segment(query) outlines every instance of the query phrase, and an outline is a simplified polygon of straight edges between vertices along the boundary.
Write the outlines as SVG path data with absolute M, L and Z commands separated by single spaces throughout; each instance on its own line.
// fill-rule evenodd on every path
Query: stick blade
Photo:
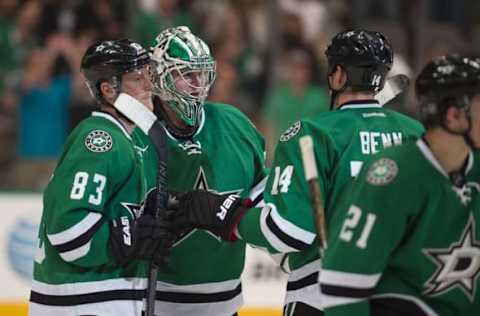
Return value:
M 383 105 L 391 101 L 403 92 L 407 90 L 410 84 L 410 80 L 409 77 L 403 74 L 399 74 L 389 78 L 386 81 L 383 89 L 375 95 L 375 99 L 382 105 Z

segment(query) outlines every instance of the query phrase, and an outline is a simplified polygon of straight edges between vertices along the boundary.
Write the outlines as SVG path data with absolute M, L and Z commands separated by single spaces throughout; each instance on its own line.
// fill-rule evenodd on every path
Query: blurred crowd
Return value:
M 269 153 L 280 134 L 291 124 L 298 119 L 328 110 L 329 103 L 324 52 L 330 38 L 339 31 L 353 27 L 361 27 L 384 32 L 393 42 L 396 55 L 393 72 L 412 76 L 425 59 L 448 52 L 475 52 L 477 48 L 475 38 L 480 35 L 477 13 L 480 5 L 474 0 L 407 0 L 196 0 L 1 0 L 0 5 L 0 149 L 0 188 L 42 189 L 50 176 L 69 131 L 94 108 L 94 104 L 83 82 L 79 69 L 81 57 L 88 46 L 98 40 L 129 37 L 149 48 L 159 31 L 170 26 L 187 25 L 210 45 L 217 62 L 217 78 L 208 100 L 232 104 L 245 112 L 266 137 Z M 392 105 L 404 112 L 412 114 L 412 96 L 408 95 Z

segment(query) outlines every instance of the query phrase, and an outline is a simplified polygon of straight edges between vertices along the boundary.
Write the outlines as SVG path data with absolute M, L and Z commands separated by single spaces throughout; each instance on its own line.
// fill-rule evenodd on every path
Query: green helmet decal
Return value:
M 152 47 L 152 60 L 157 64 L 152 74 L 154 87 L 153 93 L 159 96 L 162 101 L 168 105 L 187 126 L 197 126 L 199 122 L 200 113 L 210 88 L 214 81 L 215 77 L 215 62 L 206 43 L 191 32 L 187 26 L 180 26 L 178 27 L 166 29 L 157 36 L 154 47 Z

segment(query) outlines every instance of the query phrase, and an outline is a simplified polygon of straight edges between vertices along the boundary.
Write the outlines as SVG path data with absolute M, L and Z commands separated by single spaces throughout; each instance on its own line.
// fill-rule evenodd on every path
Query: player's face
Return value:
M 122 80 L 121 87 L 121 91 L 127 93 L 141 102 L 151 110 L 153 111 L 152 96 L 152 84 L 150 80 L 149 65 L 144 67 L 127 73 L 123 75 Z
M 471 110 L 471 115 L 472 125 L 470 134 L 476 148 L 480 148 L 480 94 L 477 94 L 472 100 L 471 107 L 470 112 Z
M 182 94 L 191 97 L 200 97 L 204 96 L 205 92 L 205 87 L 209 86 L 209 80 L 207 71 L 198 70 L 182 71 L 174 70 L 172 73 L 172 77 L 174 81 L 175 89 Z

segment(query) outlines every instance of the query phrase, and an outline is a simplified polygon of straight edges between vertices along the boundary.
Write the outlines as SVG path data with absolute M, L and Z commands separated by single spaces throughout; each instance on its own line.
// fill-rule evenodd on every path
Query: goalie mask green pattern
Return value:
M 202 108 L 211 86 L 215 78 L 215 62 L 206 43 L 191 32 L 188 27 L 184 26 L 166 29 L 157 36 L 155 45 L 152 49 L 152 59 L 156 64 L 155 71 L 152 73 L 154 89 L 153 93 L 159 96 L 162 101 L 166 103 L 188 127 L 197 127 L 199 123 Z

